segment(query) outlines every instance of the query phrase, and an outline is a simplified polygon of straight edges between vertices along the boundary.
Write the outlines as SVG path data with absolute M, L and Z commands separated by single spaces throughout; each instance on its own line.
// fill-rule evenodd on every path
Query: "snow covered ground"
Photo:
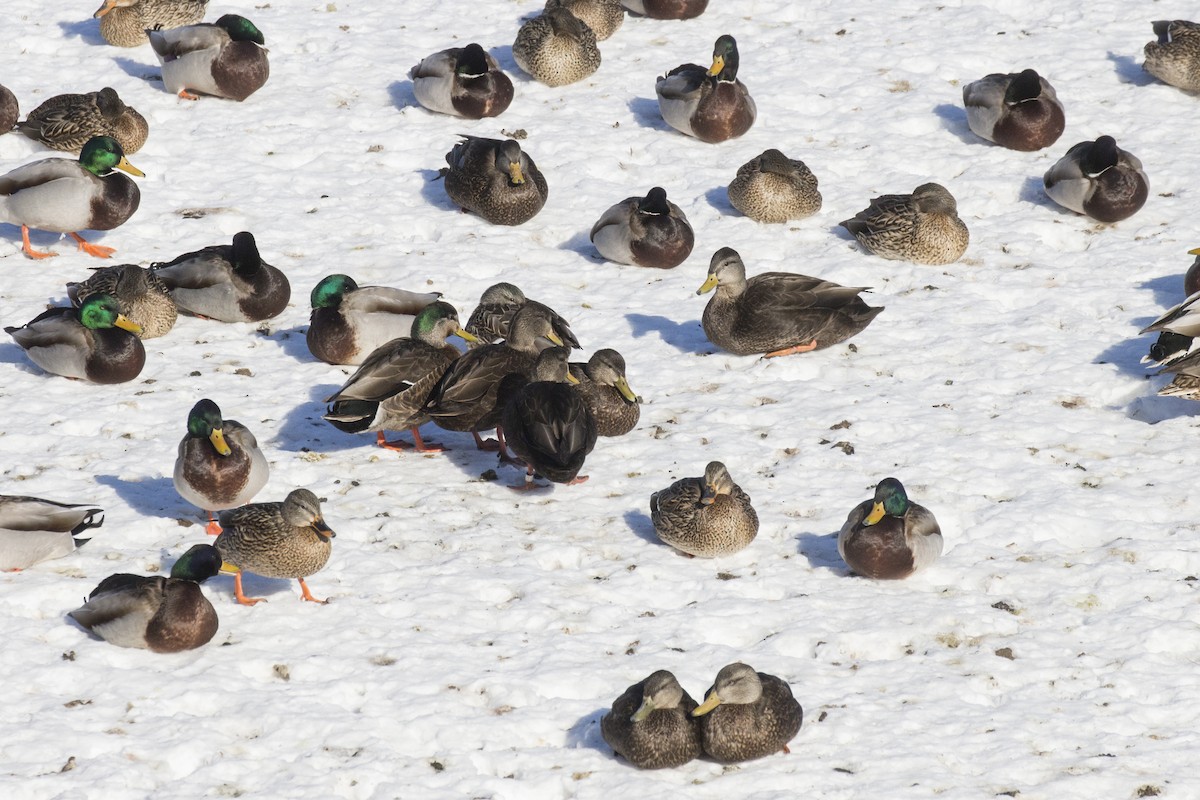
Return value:
M 293 304 L 264 327 L 182 318 L 169 336 L 147 342 L 147 367 L 135 383 L 89 386 L 42 374 L 11 341 L 0 342 L 0 491 L 103 505 L 108 520 L 91 544 L 72 556 L 0 578 L 5 657 L 0 662 L 0 789 L 6 797 L 555 798 L 770 798 L 1195 797 L 1199 674 L 1196 404 L 1162 397 L 1138 360 L 1151 342 L 1136 332 L 1181 297 L 1200 185 L 1197 100 L 1141 72 L 1151 20 L 1195 17 L 1190 2 L 719 1 L 688 23 L 628 17 L 586 82 L 549 90 L 516 70 L 509 45 L 536 2 L 212 2 L 208 19 L 236 11 L 258 23 L 270 48 L 271 80 L 245 103 L 179 100 L 163 89 L 150 46 L 126 50 L 103 44 L 89 3 L 8 2 L 0 76 L 27 112 L 50 95 L 112 86 L 151 122 L 149 143 L 129 160 L 144 171 L 141 207 L 129 223 L 94 240 L 118 248 L 117 261 L 148 264 L 252 230 L 266 259 L 291 276 Z M 310 287 L 333 271 L 368 282 L 442 292 L 465 316 L 488 284 L 507 279 L 569 318 L 585 349 L 618 348 L 644 404 L 636 431 L 596 446 L 585 484 L 518 496 L 504 487 L 521 477 L 458 433 L 427 432 L 455 449 L 432 456 L 387 453 L 322 421 L 322 402 L 350 371 L 314 361 L 304 345 Z M 175 494 L 170 474 L 189 408 L 204 396 L 255 431 L 272 464 L 264 501 L 304 485 L 326 499 L 325 517 L 338 534 L 330 564 L 309 583 L 330 605 L 301 603 L 295 582 L 248 578 L 268 605 L 238 607 L 228 576 L 206 584 L 222 624 L 209 646 L 173 657 L 117 648 L 93 639 L 63 616 L 110 572 L 166 570 L 188 545 L 205 539 L 199 513 Z M 699 698 L 721 666 L 739 659 L 790 682 L 807 715 L 790 753 L 728 768 L 706 761 L 646 774 L 615 758 L 600 737 L 598 718 L 628 685 L 663 667 Z M 886 311 L 850 344 L 770 362 L 715 352 L 699 326 L 708 257 L 721 245 L 737 248 L 751 273 L 782 269 L 870 287 Z M 834 536 L 849 510 L 890 474 L 939 517 L 948 544 L 942 560 L 912 580 L 883 584 L 847 575 Z M 720 458 L 756 504 L 762 531 L 749 549 L 720 561 L 683 558 L 655 540 L 647 509 L 650 493 Z M 525 226 L 500 229 L 456 210 L 435 178 L 459 132 L 495 136 L 518 130 L 551 186 L 547 207 Z M 883 193 L 907 192 L 932 179 L 950 188 L 973 237 L 963 260 L 941 269 L 864 255 L 837 224 Z M 745 138 L 710 146 L 672 132 L 657 114 L 653 78 L 684 62 L 706 63 L 719 34 L 733 33 L 760 117 Z M 1057 207 L 1042 194 L 1041 175 L 1073 143 L 1108 133 L 1145 163 L 1152 196 L 1137 216 L 1107 228 Z M 1042 153 L 1004 151 L 970 134 L 961 105 L 961 85 L 989 73 L 1032 67 L 1051 80 L 1066 108 L 1067 133 Z M 696 227 L 696 251 L 667 273 L 600 262 L 587 239 L 591 224 L 612 203 L 660 184 Z M 417 108 L 406 73 L 425 54 L 479 40 L 514 78 L 517 97 L 503 117 L 473 123 Z M 761 226 L 733 212 L 724 193 L 738 166 L 770 146 L 805 161 L 821 181 L 824 210 L 790 226 Z M 21 255 L 18 227 L 0 225 L 0 324 L 23 324 L 99 263 L 45 232 L 33 239 L 61 256 L 39 264 Z M 49 154 L 23 136 L 0 136 L 0 172 Z

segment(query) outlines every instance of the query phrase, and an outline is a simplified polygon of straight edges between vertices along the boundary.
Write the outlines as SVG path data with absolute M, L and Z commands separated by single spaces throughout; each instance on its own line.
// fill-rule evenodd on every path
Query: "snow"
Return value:
M 0 77 L 28 111 L 53 94 L 112 86 L 151 122 L 149 143 L 129 160 L 144 171 L 141 208 L 125 226 L 88 238 L 118 249 L 117 262 L 151 263 L 252 230 L 266 259 L 292 278 L 293 304 L 264 327 L 182 318 L 169 336 L 149 341 L 145 372 L 127 385 L 89 386 L 42 374 L 11 341 L 0 342 L 0 491 L 103 505 L 108 522 L 81 552 L 0 579 L 5 797 L 269 796 L 282 798 L 851 797 L 1194 797 L 1198 672 L 1195 404 L 1154 394 L 1167 378 L 1149 378 L 1138 360 L 1151 342 L 1136 332 L 1180 299 L 1194 225 L 1196 99 L 1141 72 L 1151 19 L 1189 18 L 1193 4 L 1097 1 L 1081 6 L 1034 2 L 720 2 L 687 23 L 628 17 L 586 82 L 550 90 L 515 70 L 509 44 L 537 2 L 212 3 L 208 17 L 240 12 L 261 27 L 271 52 L 271 80 L 245 103 L 179 100 L 162 89 L 151 48 L 113 49 L 100 40 L 92 6 L 10 1 Z M 443 292 L 465 317 L 489 284 L 507 279 L 569 318 L 586 352 L 614 346 L 645 403 L 635 432 L 599 443 L 585 467 L 589 482 L 521 496 L 504 487 L 522 478 L 456 432 L 424 431 L 455 449 L 436 456 L 386 453 L 321 421 L 322 402 L 351 372 L 314 361 L 304 345 L 309 289 L 331 272 L 406 289 Z M 168 657 L 93 640 L 64 615 L 112 571 L 162 571 L 204 535 L 200 512 L 177 497 L 169 477 L 189 408 L 204 396 L 254 430 L 272 465 L 264 501 L 303 485 L 318 493 L 337 536 L 329 565 L 308 583 L 329 606 L 301 603 L 295 582 L 248 577 L 246 590 L 271 602 L 240 608 L 228 576 L 207 583 L 222 627 L 208 647 Z M 727 768 L 705 761 L 649 774 L 616 759 L 600 738 L 598 719 L 624 688 L 662 667 L 698 698 L 724 664 L 739 660 L 789 681 L 806 714 L 790 753 Z M 783 269 L 866 287 L 887 310 L 851 343 L 771 362 L 715 352 L 699 327 L 708 257 L 722 245 L 739 250 L 750 274 Z M 891 474 L 940 520 L 947 551 L 928 571 L 894 584 L 848 576 L 834 538 L 847 513 Z M 529 224 L 505 229 L 457 212 L 434 177 L 459 133 L 493 136 L 516 130 L 550 184 L 549 203 Z M 718 561 L 684 559 L 653 537 L 648 496 L 718 458 L 754 500 L 762 530 L 748 550 Z M 973 238 L 964 259 L 940 269 L 865 255 L 837 225 L 881 193 L 907 192 L 929 180 L 949 187 Z M 684 62 L 707 63 L 714 39 L 732 32 L 760 117 L 745 138 L 710 146 L 672 132 L 657 114 L 653 78 Z M 960 86 L 985 74 L 1031 66 L 1048 77 L 1066 108 L 1067 131 L 1052 148 L 1028 155 L 991 146 L 968 132 Z M 1104 227 L 1052 204 L 1040 176 L 1071 144 L 1107 133 L 1142 160 L 1151 182 L 1150 202 L 1130 220 Z M 658 185 L 688 214 L 698 245 L 682 266 L 663 272 L 600 262 L 586 233 L 610 204 Z M 513 77 L 517 98 L 501 118 L 467 122 L 416 107 L 406 70 L 436 49 L 480 41 Z M 739 165 L 771 146 L 806 162 L 820 180 L 823 211 L 789 226 L 761 226 L 731 210 L 724 191 Z M 19 326 L 99 264 L 53 233 L 32 237 L 60 257 L 38 264 L 20 254 L 19 228 L 0 225 L 0 322 Z M 50 155 L 29 139 L 0 136 L 0 171 Z

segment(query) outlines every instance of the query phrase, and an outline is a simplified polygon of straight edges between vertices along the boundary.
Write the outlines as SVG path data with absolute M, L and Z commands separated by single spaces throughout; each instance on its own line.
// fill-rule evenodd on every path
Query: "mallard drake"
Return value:
M 222 531 L 212 512 L 234 508 L 249 502 L 265 485 L 269 477 L 269 465 L 252 432 L 239 422 L 222 418 L 221 410 L 213 400 L 203 399 L 192 408 L 187 419 L 187 433 L 179 443 L 173 476 L 174 487 L 183 499 L 208 513 L 207 533 L 217 535 Z
M 312 595 L 303 578 L 319 572 L 326 564 L 331 554 L 331 540 L 336 534 L 324 521 L 318 497 L 308 489 L 295 489 L 281 502 L 256 503 L 220 513 L 221 532 L 214 544 L 225 564 L 223 570 L 235 569 L 235 596 L 240 604 L 253 605 L 266 599 L 245 597 L 242 590 L 242 572 L 248 572 L 270 578 L 296 578 L 299 582 L 304 600 L 326 604 Z
M 145 175 L 126 159 L 119 143 L 109 136 L 97 136 L 85 144 L 77 160 L 58 158 L 43 159 L 17 168 L 0 177 L 0 221 L 21 225 L 23 251 L 33 259 L 52 257 L 57 254 L 33 250 L 29 240 L 29 228 L 69 234 L 84 252 L 96 257 L 110 257 L 116 250 L 86 242 L 78 232 L 82 230 L 112 230 L 127 221 L 140 205 L 140 191 L 134 181 L 114 171 L 120 170 L 136 176 Z
M 125 154 L 134 154 L 145 143 L 149 130 L 147 121 L 139 112 L 124 103 L 114 89 L 106 87 L 99 91 L 82 94 L 65 94 L 51 97 L 28 114 L 26 120 L 16 125 L 16 131 L 52 149 L 78 153 L 88 140 L 96 136 L 110 136 L 117 140 Z
M 756 671 L 746 664 L 738 662 L 723 667 L 719 672 L 703 703 L 690 713 L 699 718 L 703 749 L 706 755 L 721 763 L 730 764 L 761 758 L 781 751 L 790 753 L 787 743 L 799 733 L 803 719 L 803 709 L 795 699 L 789 685 L 778 677 Z
M 749 130 L 756 118 L 756 106 L 745 85 L 738 79 L 739 55 L 735 39 L 727 34 L 718 38 L 714 45 L 712 65 L 709 69 L 690 63 L 679 66 L 657 79 L 656 86 L 660 111 L 664 120 L 676 130 L 705 142 L 716 143 L 741 136 Z
M 714 460 L 707 465 L 703 477 L 680 479 L 667 488 L 654 493 L 650 499 L 651 519 L 658 537 L 665 543 L 690 556 L 713 557 L 730 555 L 747 547 L 757 536 L 759 522 L 749 496 L 733 480 L 724 464 Z
M 1141 360 L 1145 363 L 1153 363 L 1165 365 L 1177 360 L 1188 354 L 1194 339 L 1200 335 L 1200 292 L 1193 292 L 1183 301 L 1169 309 L 1138 333 L 1143 334 L 1158 332 L 1159 337 L 1146 356 Z M 1200 264 L 1200 248 L 1188 252 L 1197 256 L 1196 262 Z
M 1033 69 L 1026 69 L 1019 73 L 1003 74 L 990 74 L 963 87 L 963 97 L 969 127 L 978 136 L 1007 148 L 1022 151 L 1035 151 L 1050 146 L 1059 138 L 1065 127 L 1064 111 L 1052 86 Z
M 1187 253 L 1195 256 L 1194 262 L 1190 265 L 1184 276 L 1184 291 L 1185 295 L 1190 295 L 1200 291 L 1200 247 L 1189 251 Z
M 942 554 L 943 536 L 933 514 L 922 506 L 910 501 L 901 482 L 894 478 L 886 478 L 877 485 L 873 499 L 861 503 L 851 511 L 839 534 L 838 550 L 848 567 L 855 573 L 874 579 L 902 579 L 932 564 Z
M 514 91 L 512 82 L 500 68 L 496 60 L 477 43 L 471 43 L 463 47 L 456 47 L 443 50 L 426 57 L 409 71 L 415 96 L 420 105 L 435 112 L 472 119 L 498 116 L 508 108 L 513 98 Z
M 77 307 L 90 296 L 97 294 L 106 294 L 116 299 L 125 316 L 141 329 L 140 338 L 147 339 L 159 337 L 170 331 L 177 319 L 178 311 L 167 287 L 153 272 L 136 265 L 128 264 L 116 266 L 97 268 L 91 277 L 81 282 L 70 282 L 66 284 L 68 295 L 73 305 Z
M 1148 179 L 1138 158 L 1118 147 L 1112 136 L 1101 136 L 1095 140 L 1077 143 L 1045 173 L 1043 180 L 1046 194 L 1059 205 L 1103 223 L 1113 223 L 1130 217 L 1144 205 L 1148 197 Z
M 1168 84 L 1190 92 L 1200 91 L 1200 25 L 1189 21 L 1175 20 L 1171 21 L 1155 21 L 1151 24 L 1158 40 L 1147 43 L 1144 48 L 1145 59 L 1143 69 Z
M 621 0 L 622 5 L 631 12 L 654 19 L 675 20 L 682 20 L 695 18 L 705 11 L 709 0 Z
M 174 653 L 197 648 L 209 642 L 217 632 L 219 624 L 215 610 L 198 585 L 219 573 L 222 560 L 212 545 L 194 545 L 180 557 L 172 567 L 169 578 L 118 573 L 107 577 L 92 592 L 84 605 L 70 612 L 69 616 L 92 633 L 116 646 L 146 649 L 160 653 Z
M 169 262 L 151 264 L 150 270 L 169 288 L 178 308 L 196 316 L 227 322 L 256 322 L 275 317 L 285 309 L 291 297 L 290 282 L 282 272 L 262 259 L 253 234 L 243 231 L 234 235 L 232 245 L 215 245 L 181 255 Z
M 956 200 L 944 187 L 935 183 L 927 183 L 917 187 L 910 195 L 885 195 L 872 199 L 868 208 L 840 223 L 864 248 L 882 258 L 907 261 L 929 265 L 949 264 L 960 258 L 968 246 L 969 234 L 967 227 L 958 216 Z
M 374 350 L 390 340 L 409 336 L 416 314 L 442 296 L 437 292 L 421 293 L 381 286 L 359 286 L 349 275 L 335 274 L 323 278 L 310 293 L 312 309 L 306 339 L 310 352 L 318 359 L 334 365 L 359 365 Z
M 20 113 L 18 100 L 12 92 L 6 87 L 0 84 L 0 134 L 7 132 L 13 128 L 19 117 Z
M 602 62 L 596 35 L 588 25 L 565 8 L 548 6 L 542 14 L 527 21 L 520 28 L 512 47 L 512 55 L 518 66 L 536 80 L 552 88 L 580 81 L 596 72 Z
M 552 329 L 564 344 L 574 349 L 580 349 L 580 344 L 571 330 L 568 322 L 547 306 L 528 299 L 518 287 L 510 283 L 502 282 L 491 286 L 483 292 L 478 305 L 472 313 L 464 329 L 478 338 L 480 344 L 493 344 L 508 337 L 512 320 L 521 307 L 527 304 L 539 306 L 550 317 Z M 549 340 L 544 340 L 538 344 L 540 349 L 553 345 Z
M 130 381 L 139 375 L 145 363 L 145 350 L 138 335 L 140 328 L 122 314 L 116 300 L 108 295 L 98 294 L 87 298 L 79 308 L 69 307 L 50 308 L 21 327 L 8 327 L 4 329 L 26 353 L 31 361 L 49 373 L 101 384 L 112 384 Z
M 548 194 L 547 182 L 531 158 L 514 139 L 501 140 L 470 136 L 466 136 L 445 156 L 449 167 L 444 173 L 446 191 L 451 200 L 466 210 L 472 211 L 494 225 L 520 225 L 535 216 L 545 204 Z
M 730 204 L 745 216 L 762 223 L 783 223 L 808 217 L 819 211 L 822 205 L 822 197 L 818 189 L 818 181 L 803 161 L 790 159 L 777 149 L 768 149 L 739 168 L 727 191 Z
M 263 34 L 250 20 L 235 14 L 225 14 L 212 24 L 204 23 L 169 29 L 147 31 L 150 42 L 162 66 L 162 77 L 166 88 L 185 100 L 198 100 L 197 95 L 187 90 L 242 102 L 264 85 L 269 76 L 269 64 Z
M 569 347 L 551 347 L 540 352 L 528 382 L 508 394 L 501 418 L 502 429 L 507 446 L 526 464 L 525 483 L 510 488 L 521 490 L 537 488 L 534 479 L 535 473 L 557 483 L 576 484 L 586 481 L 588 476 L 579 476 L 587 455 L 593 450 L 597 439 L 596 425 L 583 399 L 570 384 L 577 384 L 579 380 L 570 374 L 568 362 Z
M 199 23 L 203 18 L 208 0 L 104 0 L 103 5 L 92 15 L 100 20 L 100 34 L 111 45 L 122 47 L 135 47 L 146 43 L 148 30 L 175 28 Z
M 624 359 L 616 350 L 605 348 L 596 351 L 586 363 L 570 363 L 570 373 L 579 381 L 575 388 L 587 407 L 595 423 L 598 435 L 608 437 L 625 435 L 635 427 L 640 417 L 639 399 L 629 386 L 626 376 L 626 367 Z
M 764 354 L 773 357 L 825 348 L 849 339 L 864 330 L 885 307 L 870 307 L 858 296 L 867 287 L 848 287 L 802 274 L 775 272 L 765 273 L 746 279 L 744 263 L 736 250 L 726 247 L 715 252 L 711 259 L 707 278 L 696 293 L 701 294 L 717 289 L 703 312 L 702 323 L 706 335 L 713 344 L 736 355 Z
M 470 343 L 476 338 L 461 328 L 456 310 L 448 303 L 437 301 L 426 306 L 415 317 L 408 337 L 396 338 L 373 350 L 359 368 L 339 390 L 324 401 L 330 405 L 324 418 L 340 430 L 351 433 L 376 430 L 378 446 L 397 451 L 408 448 L 403 442 L 386 440 L 384 430 L 411 430 L 417 452 L 439 452 L 445 449 L 435 442 L 423 442 L 418 427 L 430 420 L 424 406 L 436 384 L 460 353 L 445 340 L 449 335 L 457 335 Z
M 0 570 L 9 571 L 26 569 L 40 562 L 61 557 L 70 553 L 91 539 L 77 537 L 88 529 L 101 527 L 104 520 L 102 509 L 84 505 L 66 504 L 34 497 L 0 495 Z
M 603 258 L 617 263 L 667 269 L 677 266 L 687 258 L 694 246 L 694 233 L 683 211 L 676 205 L 668 201 L 665 190 L 654 186 L 645 197 L 630 197 L 609 208 L 594 225 L 589 237 Z
M 585 23 L 593 32 L 597 41 L 603 41 L 611 37 L 623 24 L 625 13 L 620 0 L 547 0 L 543 10 L 549 11 L 554 8 L 564 8 Z
M 682 688 L 673 674 L 666 670 L 658 670 L 643 680 L 630 686 L 613 703 L 611 709 L 600 720 L 601 734 L 610 747 L 634 766 L 643 769 L 660 769 L 680 766 L 702 755 L 699 725 L 691 715 L 698 703 Z

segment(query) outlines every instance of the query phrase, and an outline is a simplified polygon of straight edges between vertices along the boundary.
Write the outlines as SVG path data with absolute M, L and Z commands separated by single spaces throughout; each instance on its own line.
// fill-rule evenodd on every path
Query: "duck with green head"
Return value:
M 421 293 L 381 286 L 360 286 L 349 275 L 335 274 L 324 277 L 309 294 L 312 307 L 306 341 L 311 353 L 320 360 L 337 365 L 359 365 L 377 348 L 393 339 L 409 336 L 416 314 L 442 296 L 437 292 Z
M 668 125 L 685 134 L 710 143 L 722 142 L 745 134 L 756 121 L 756 106 L 746 87 L 737 77 L 740 63 L 739 51 L 734 37 L 727 34 L 719 37 L 714 44 L 712 65 L 708 68 L 690 63 L 679 66 L 657 79 L 656 88 L 661 115 Z
M 855 573 L 874 579 L 903 579 L 929 566 L 942 554 L 943 537 L 934 515 L 926 508 L 909 500 L 905 488 L 899 480 L 888 477 L 877 485 L 873 499 L 862 502 L 851 511 L 839 534 L 838 549 L 847 566 Z
M 108 295 L 98 294 L 87 298 L 79 308 L 67 307 L 51 308 L 21 327 L 8 327 L 4 329 L 26 352 L 31 361 L 49 373 L 101 384 L 114 384 L 132 380 L 140 374 L 145 362 L 145 350 L 139 337 L 140 327 L 126 318 L 115 299 Z
M 115 298 L 126 316 L 142 329 L 140 335 L 142 339 L 156 338 L 169 332 L 177 320 L 178 310 L 166 286 L 150 271 L 137 265 L 125 264 L 110 267 L 94 268 L 92 276 L 84 281 L 67 283 L 66 288 L 72 304 L 79 306 L 86 298 L 95 294 L 107 294 Z
M 198 100 L 196 93 L 242 101 L 263 86 L 269 77 L 269 66 L 263 33 L 251 21 L 237 14 L 225 14 L 214 23 L 205 23 L 168 29 L 147 31 L 150 42 L 162 66 L 162 77 L 166 88 L 185 100 Z
M 169 262 L 152 263 L 150 269 L 168 288 L 179 309 L 196 316 L 226 322 L 258 322 L 278 316 L 288 304 L 291 294 L 290 282 L 283 272 L 263 260 L 252 232 L 242 231 L 234 235 L 231 245 L 215 245 L 181 255 Z
M 187 432 L 178 446 L 173 478 L 176 490 L 186 501 L 208 512 L 207 534 L 218 535 L 221 531 L 213 512 L 237 507 L 246 504 L 263 488 L 269 477 L 269 465 L 254 436 L 246 427 L 237 421 L 223 418 L 219 406 L 210 399 L 202 399 L 192 408 L 187 419 Z

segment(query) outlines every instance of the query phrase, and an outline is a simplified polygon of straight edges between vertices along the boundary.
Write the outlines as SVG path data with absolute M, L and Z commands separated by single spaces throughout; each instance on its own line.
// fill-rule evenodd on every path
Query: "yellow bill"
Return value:
M 117 327 L 135 334 L 141 335 L 142 331 L 142 327 L 128 318 L 123 314 L 118 314 L 116 319 L 113 324 Z
M 864 525 L 869 526 L 876 524 L 882 519 L 885 514 L 884 504 L 880 502 L 875 502 L 870 513 L 868 515 L 864 520 Z
M 116 168 L 135 176 L 144 177 L 145 173 L 135 167 L 123 156 L 120 162 L 116 166 Z
M 223 433 L 223 429 L 218 428 L 214 428 L 208 437 L 214 448 L 221 456 L 228 456 L 232 452 L 225 439 Z
M 718 280 L 716 276 L 712 274 L 710 274 L 701 286 L 696 292 L 698 296 L 713 290 L 718 284 Z
M 710 712 L 723 702 L 714 690 L 708 696 L 703 704 L 694 709 L 690 714 L 694 717 L 701 716 Z

